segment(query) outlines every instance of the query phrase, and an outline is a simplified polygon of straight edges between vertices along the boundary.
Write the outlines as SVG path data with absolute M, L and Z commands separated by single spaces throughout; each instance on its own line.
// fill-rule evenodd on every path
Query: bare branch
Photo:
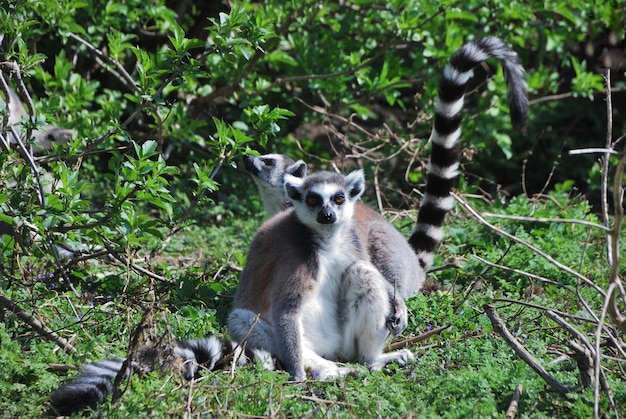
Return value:
M 547 254 L 540 249 L 533 245 L 493 225 L 487 221 L 461 197 L 457 194 L 452 194 L 460 205 L 482 224 L 495 231 L 499 234 L 510 239 L 511 240 L 528 248 L 542 257 L 560 269 L 570 274 L 594 289 L 601 295 L 604 297 L 606 296 L 605 292 L 592 281 L 583 275 L 557 261 L 551 256 Z M 594 312 L 582 299 L 581 302 L 585 307 L 586 310 L 597 320 Z
M 609 227 L 599 224 L 584 220 L 571 219 L 551 218 L 540 218 L 520 216 L 488 213 L 480 213 L 484 217 L 502 219 L 507 219 L 511 220 L 532 222 L 549 223 L 565 223 L 578 224 L 600 229 L 604 231 L 612 231 Z
M 515 352 L 519 357 L 523 360 L 544 379 L 553 390 L 563 395 L 569 393 L 570 391 L 566 386 L 562 384 L 553 377 L 517 340 L 508 330 L 502 319 L 498 316 L 494 307 L 486 304 L 483 307 L 492 324 L 494 329 L 507 343 Z
M 523 392 L 523 388 L 521 384 L 517 384 L 515 391 L 505 415 L 505 419 L 512 419 L 515 417 L 520 400 Z
M 17 303 L 5 296 L 0 291 L 0 304 L 7 310 L 13 313 L 36 332 L 43 338 L 53 342 L 65 351 L 75 353 L 77 349 L 65 339 L 60 336 L 55 332 L 48 328 L 33 316 L 20 307 Z
M 442 331 L 450 327 L 452 325 L 446 325 L 432 329 L 417 336 L 401 341 L 395 343 L 390 345 L 389 344 L 385 351 L 392 350 L 396 350 L 400 349 L 405 348 L 416 343 L 429 338 L 434 335 L 438 334 Z

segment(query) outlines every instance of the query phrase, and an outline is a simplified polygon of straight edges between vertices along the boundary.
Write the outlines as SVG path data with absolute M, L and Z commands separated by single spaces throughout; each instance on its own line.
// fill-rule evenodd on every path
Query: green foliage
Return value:
M 571 197 L 574 190 L 597 192 L 599 171 L 593 157 L 566 156 L 565 149 L 603 145 L 606 136 L 600 52 L 611 38 L 624 34 L 620 2 L 510 1 L 433 2 L 414 0 L 332 2 L 248 1 L 223 2 L 7 0 L 0 9 L 0 50 L 3 62 L 16 62 L 26 90 L 18 92 L 24 104 L 33 103 L 15 127 L 28 145 L 36 142 L 32 133 L 52 125 L 73 130 L 72 139 L 29 162 L 22 150 L 2 150 L 0 163 L 0 227 L 15 233 L 0 235 L 0 292 L 78 348 L 68 356 L 30 330 L 11 310 L 0 311 L 1 410 L 8 416 L 40 417 L 48 394 L 65 378 L 46 369 L 51 362 L 73 364 L 126 352 L 130 333 L 148 306 L 156 305 L 165 318 L 158 331 L 172 330 L 177 337 L 196 337 L 224 331 L 225 318 L 249 242 L 264 215 L 249 179 L 237 170 L 241 154 L 268 150 L 305 158 L 312 169 L 332 165 L 349 168 L 355 155 L 377 186 L 382 205 L 402 209 L 414 203 L 413 187 L 425 181 L 419 158 L 426 156 L 436 90 L 442 67 L 459 45 L 478 36 L 497 35 L 515 48 L 525 65 L 533 104 L 526 138 L 510 130 L 503 74 L 496 66 L 478 68 L 466 102 L 464 133 L 467 178 L 461 180 L 461 191 L 496 190 L 496 184 L 514 192 L 550 192 L 550 199 L 530 201 L 522 195 L 487 207 L 491 213 L 596 221 L 588 201 Z M 588 316 L 583 300 L 596 309 L 603 303 L 598 293 L 532 252 L 461 216 L 452 219 L 438 265 L 450 260 L 462 266 L 433 273 L 444 291 L 411 300 L 409 336 L 450 324 L 441 334 L 415 347 L 422 360 L 408 369 L 393 368 L 329 383 L 290 384 L 285 374 L 244 367 L 234 378 L 223 372 L 210 373 L 192 386 L 168 372 L 133 378 L 121 399 L 104 405 L 99 415 L 126 417 L 132 415 L 180 416 L 191 405 L 191 414 L 224 416 L 257 415 L 365 417 L 408 414 L 430 417 L 502 416 L 517 383 L 526 389 L 519 409 L 528 417 L 589 416 L 590 392 L 582 390 L 565 399 L 544 391 L 544 383 L 495 336 L 481 308 L 485 302 L 523 297 L 536 280 L 520 271 L 551 280 L 525 302 Z M 595 229 L 575 224 L 498 221 L 497 225 L 606 287 L 603 239 Z M 553 332 L 539 310 L 502 304 L 498 308 L 518 335 L 546 363 L 551 360 L 547 345 L 560 345 L 567 336 Z M 615 400 L 626 397 L 616 366 L 606 365 Z M 556 375 L 580 390 L 570 364 L 552 367 Z M 621 108 L 616 107 L 613 119 L 617 135 L 626 130 Z M 19 91 L 18 74 L 1 72 L 8 85 Z M 0 133 L 7 139 L 6 108 L 0 105 Z M 624 90 L 624 74 L 613 74 L 613 87 Z M 478 257 L 516 270 L 486 268 Z M 593 326 L 581 322 L 579 329 L 592 334 Z M 610 411 L 607 399 L 600 400 L 605 413 Z

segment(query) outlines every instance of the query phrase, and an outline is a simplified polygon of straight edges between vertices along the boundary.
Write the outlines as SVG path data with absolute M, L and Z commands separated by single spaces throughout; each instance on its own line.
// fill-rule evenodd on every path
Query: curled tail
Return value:
M 83 365 L 81 372 L 73 382 L 63 385 L 52 394 L 49 402 L 51 414 L 66 416 L 77 413 L 89 408 L 93 409 L 107 398 L 113 391 L 113 382 L 126 363 L 126 358 L 120 357 Z M 194 339 L 179 341 L 173 349 L 173 355 L 183 363 L 180 367 L 182 376 L 187 380 L 197 377 L 202 369 L 207 370 L 218 369 L 228 364 L 232 359 L 240 366 L 247 364 L 252 359 L 256 359 L 262 362 L 264 368 L 271 370 L 275 369 L 273 358 L 267 352 L 259 350 L 247 351 L 234 342 L 223 340 L 213 336 L 202 339 Z M 148 368 L 139 361 L 126 366 L 124 376 L 128 377 L 133 371 L 144 371 L 152 369 L 156 366 L 162 367 L 167 362 L 163 359 L 150 359 Z M 148 358 L 153 356 L 152 352 L 159 352 L 158 357 L 164 356 L 152 346 L 139 350 L 145 352 L 143 357 Z
M 528 107 L 527 86 L 524 70 L 517 55 L 499 39 L 494 37 L 487 37 L 467 43 L 454 53 L 444 70 L 439 86 L 439 94 L 435 103 L 435 119 L 433 131 L 431 136 L 432 144 L 430 163 L 428 168 L 426 190 L 420 205 L 416 227 L 408 241 L 417 254 L 422 268 L 426 269 L 432 265 L 436 248 L 442 238 L 442 227 L 446 214 L 453 208 L 454 200 L 451 194 L 455 186 L 459 174 L 460 150 L 458 144 L 461 132 L 461 114 L 466 86 L 472 75 L 472 71 L 477 65 L 490 58 L 496 58 L 501 62 L 508 87 L 508 100 L 513 127 L 525 133 Z

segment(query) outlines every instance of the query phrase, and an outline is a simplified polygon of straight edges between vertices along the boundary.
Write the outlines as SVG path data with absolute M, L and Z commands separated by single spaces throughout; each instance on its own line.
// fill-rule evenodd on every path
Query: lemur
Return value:
M 285 175 L 285 188 L 294 208 L 279 213 L 261 226 L 252 242 L 245 267 L 241 275 L 228 325 L 231 337 L 249 347 L 266 350 L 276 356 L 295 382 L 306 379 L 305 369 L 309 368 L 322 379 L 343 375 L 350 370 L 338 366 L 334 360 L 343 362 L 364 361 L 374 368 L 380 368 L 391 361 L 403 365 L 414 358 L 409 350 L 401 350 L 383 354 L 385 343 L 390 334 L 397 335 L 407 326 L 407 310 L 402 298 L 388 295 L 385 278 L 371 263 L 355 228 L 354 212 L 356 203 L 364 191 L 364 174 L 359 169 L 346 176 L 336 173 L 322 172 L 299 178 L 289 175 Z
M 228 319 L 232 336 L 248 349 L 265 349 L 279 360 L 294 380 L 304 379 L 304 367 L 310 367 L 328 377 L 342 375 L 350 370 L 335 364 L 334 359 L 356 360 L 360 357 L 378 367 L 392 360 L 403 364 L 413 356 L 408 351 L 383 355 L 381 342 L 404 326 L 392 312 L 393 301 L 381 288 L 383 270 L 363 257 L 365 242 L 354 228 L 361 205 L 356 203 L 362 191 L 363 175 L 357 171 L 346 176 L 322 172 L 301 179 L 290 175 L 284 177 L 287 195 L 296 207 L 277 214 L 262 225 L 253 240 L 247 263 L 237 290 L 235 306 Z M 510 111 L 514 127 L 524 130 L 528 108 L 524 70 L 516 54 L 495 37 L 476 39 L 454 53 L 444 70 L 435 105 L 435 121 L 431 138 L 432 147 L 425 194 L 420 205 L 417 225 L 408 241 L 417 256 L 419 267 L 406 287 L 405 295 L 410 295 L 410 290 L 418 287 L 427 269 L 432 265 L 434 252 L 442 237 L 441 229 L 445 216 L 453 206 L 452 192 L 458 176 L 460 127 L 464 93 L 474 67 L 491 57 L 501 61 L 507 81 Z M 99 394 L 104 397 L 109 391 L 101 380 L 109 384 L 112 372 L 120 370 L 113 366 L 107 374 L 85 369 L 75 383 L 61 388 L 50 402 L 57 411 L 71 405 L 81 391 L 96 382 Z M 202 362 L 198 352 L 191 350 L 180 357 L 191 361 Z M 294 258 L 268 259 L 281 255 L 281 249 Z M 372 316 L 370 311 L 380 306 L 379 316 Z M 330 307 L 338 308 L 339 312 L 323 311 Z M 346 324 L 353 326 L 352 330 L 345 329 Z M 353 343 L 345 339 L 355 337 Z
M 252 175 L 253 180 L 257 186 L 264 209 L 268 218 L 283 210 L 292 206 L 285 189 L 285 175 L 291 175 L 300 178 L 306 177 L 307 167 L 305 162 L 301 160 L 296 161 L 284 155 L 278 154 L 267 154 L 267 155 L 256 157 L 249 155 L 245 155 L 243 159 L 245 169 Z

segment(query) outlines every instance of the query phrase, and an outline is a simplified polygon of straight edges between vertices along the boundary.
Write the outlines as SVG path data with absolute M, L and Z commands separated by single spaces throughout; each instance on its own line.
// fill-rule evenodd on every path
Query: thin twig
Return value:
M 600 153 L 607 155 L 609 154 L 614 155 L 619 155 L 620 153 L 613 149 L 609 148 L 610 149 L 602 148 L 583 148 L 585 149 L 581 149 L 569 150 L 568 154 L 571 155 L 587 154 Z
M 82 44 L 97 57 L 105 61 L 117 69 L 116 72 L 109 68 L 109 71 L 113 74 L 125 85 L 135 93 L 140 94 L 142 93 L 141 89 L 136 84 L 134 80 L 122 65 L 110 57 L 101 52 L 100 50 L 87 41 L 75 34 L 70 32 L 68 36 Z
M 551 263 L 558 268 L 577 278 L 597 291 L 601 295 L 604 297 L 606 296 L 605 292 L 597 285 L 592 281 L 581 274 L 557 261 L 551 256 L 547 254 L 537 247 L 532 244 L 521 239 L 495 226 L 487 221 L 461 197 L 457 194 L 452 194 L 460 205 L 482 224 L 495 231 L 499 234 L 510 239 L 511 240 L 528 248 Z M 580 299 L 582 304 L 589 313 L 597 322 L 597 317 L 593 311 L 584 300 Z
M 516 269 L 503 265 L 494 263 L 487 260 L 477 255 L 473 254 L 472 257 L 478 260 L 482 263 L 489 266 L 500 269 L 516 273 L 527 277 L 533 279 L 535 279 L 544 283 L 556 286 L 564 289 L 574 295 L 576 295 L 575 291 L 567 286 L 540 276 L 524 271 Z
M 0 305 L 1 305 L 14 314 L 35 331 L 43 338 L 53 342 L 65 351 L 74 353 L 78 350 L 65 339 L 60 336 L 55 332 L 48 328 L 41 322 L 29 313 L 22 309 L 18 304 L 0 292 Z
M 567 387 L 554 378 L 517 340 L 508 330 L 502 319 L 498 316 L 494 307 L 487 304 L 483 306 L 485 312 L 490 319 L 494 329 L 516 353 L 524 361 L 543 378 L 549 386 L 555 391 L 563 395 L 569 393 L 570 391 Z
M 449 325 L 442 326 L 432 329 L 417 336 L 397 342 L 388 346 L 384 351 L 392 350 L 396 350 L 400 349 L 405 348 L 416 343 L 427 339 L 434 335 L 438 334 L 442 331 L 452 326 L 448 324 Z
M 609 152 L 605 152 L 601 159 L 601 208 L 602 220 L 605 226 L 609 229 L 609 217 L 608 213 L 609 209 L 608 200 L 608 177 L 610 153 Z M 605 145 L 606 150 L 612 150 L 612 115 L 610 87 L 610 71 L 608 68 L 604 78 L 606 90 L 607 122 L 607 131 Z M 610 234 L 606 236 L 607 241 L 606 246 L 607 257 L 610 265 L 613 265 L 611 247 L 612 238 Z
M 142 267 L 132 263 L 110 246 L 104 238 L 102 238 L 103 244 L 111 256 L 123 264 L 127 266 L 133 270 L 139 273 L 147 276 L 160 282 L 172 285 L 176 285 L 171 281 Z
M 508 215 L 489 213 L 484 212 L 480 214 L 484 217 L 492 218 L 513 220 L 520 221 L 534 222 L 545 223 L 563 223 L 578 224 L 596 228 L 600 229 L 604 231 L 612 231 L 609 227 L 599 224 L 584 220 L 571 219 L 551 218 L 532 217 L 522 216 Z
M 553 320 L 572 335 L 574 338 L 583 343 L 587 350 L 591 353 L 595 372 L 594 385 L 596 389 L 600 384 L 607 394 L 610 402 L 613 407 L 615 406 L 607 380 L 600 367 L 600 356 L 601 352 L 597 343 L 600 339 L 597 339 L 595 348 L 583 333 L 580 332 L 573 326 L 567 322 L 561 317 L 551 310 L 545 312 L 546 316 Z

